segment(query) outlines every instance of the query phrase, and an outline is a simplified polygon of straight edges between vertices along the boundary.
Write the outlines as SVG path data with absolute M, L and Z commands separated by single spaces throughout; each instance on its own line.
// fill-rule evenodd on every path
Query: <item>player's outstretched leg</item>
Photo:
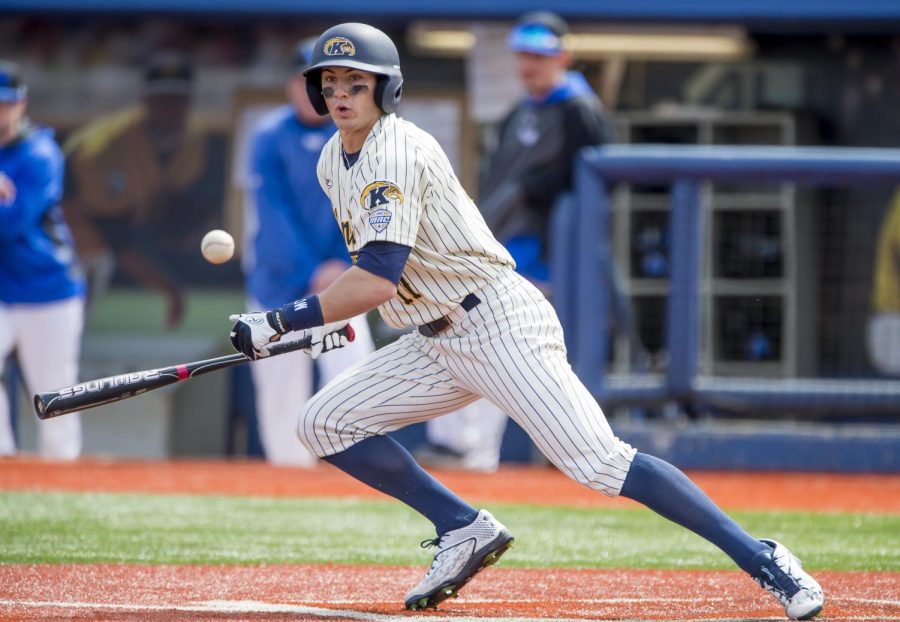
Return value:
M 482 509 L 472 523 L 461 528 L 450 531 L 437 539 L 423 542 L 423 547 L 436 545 L 438 549 L 430 568 L 421 582 L 406 594 L 405 601 L 406 608 L 412 610 L 427 608 L 436 608 L 439 603 L 457 594 L 458 590 L 480 571 L 486 567 L 497 562 L 512 544 L 513 538 L 509 531 L 487 511 Z
M 765 589 L 776 597 L 784 607 L 788 618 L 805 620 L 819 614 L 824 605 L 824 593 L 819 584 L 803 570 L 799 560 L 784 546 L 771 540 L 756 540 L 723 512 L 704 492 L 676 467 L 658 458 L 642 453 L 636 453 L 620 494 L 642 503 L 662 516 L 700 535 L 720 548 Z
M 417 511 L 434 523 L 438 538 L 425 542 L 438 548 L 425 578 L 405 596 L 405 606 L 409 609 L 434 608 L 444 600 L 452 596 L 476 574 L 486 567 L 496 562 L 511 545 L 513 538 L 507 529 L 486 510 L 477 510 L 458 497 L 419 466 L 401 445 L 388 436 L 371 436 L 340 452 L 323 459 L 371 487 L 396 498 Z

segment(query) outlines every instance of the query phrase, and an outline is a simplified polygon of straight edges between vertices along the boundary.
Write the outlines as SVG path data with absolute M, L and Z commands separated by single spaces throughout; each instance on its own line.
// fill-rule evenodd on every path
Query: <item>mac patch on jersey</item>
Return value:
M 361 193 L 360 201 L 362 208 L 369 212 L 368 224 L 378 233 L 384 231 L 391 221 L 393 215 L 390 208 L 402 205 L 404 198 L 402 191 L 396 184 L 386 181 L 375 181 L 366 186 Z

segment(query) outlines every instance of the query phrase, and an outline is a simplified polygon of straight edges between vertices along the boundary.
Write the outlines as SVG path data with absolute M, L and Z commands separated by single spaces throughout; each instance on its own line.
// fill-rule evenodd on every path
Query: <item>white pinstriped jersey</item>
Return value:
M 338 134 L 325 146 L 318 167 L 319 181 L 329 196 L 352 255 L 370 241 L 384 240 L 412 247 L 396 297 L 379 308 L 383 319 L 394 326 L 419 325 L 446 315 L 448 328 L 430 337 L 414 330 L 380 349 L 328 384 L 305 405 L 298 424 L 298 436 L 309 451 L 320 457 L 337 453 L 372 435 L 383 434 L 454 411 L 484 396 L 515 420 L 527 432 L 547 458 L 573 479 L 609 495 L 619 494 L 636 450 L 614 435 L 599 406 L 568 365 L 561 326 L 549 301 L 514 269 L 513 259 L 491 234 L 475 205 L 464 193 L 441 148 L 430 135 L 393 115 L 385 116 L 373 127 L 354 166 L 346 167 Z M 476 293 L 480 302 L 467 310 L 458 303 L 468 294 Z
M 389 113 L 377 121 L 366 140 L 357 161 L 347 169 L 338 132 L 324 146 L 317 168 L 319 182 L 330 199 L 349 251 L 354 259 L 362 247 L 373 241 L 386 241 L 412 247 L 396 296 L 378 308 L 385 322 L 397 328 L 428 323 L 453 311 L 463 298 L 512 272 L 516 265 L 508 252 L 492 235 L 478 209 L 463 189 L 441 147 L 433 137 L 409 122 Z

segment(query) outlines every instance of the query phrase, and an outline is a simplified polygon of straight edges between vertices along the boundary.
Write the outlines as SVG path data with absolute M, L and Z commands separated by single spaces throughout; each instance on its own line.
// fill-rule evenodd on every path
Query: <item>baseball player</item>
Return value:
M 484 397 L 513 417 L 554 464 L 573 479 L 604 494 L 634 499 L 713 542 L 782 603 L 789 618 L 807 619 L 819 613 L 825 601 L 821 588 L 782 544 L 749 536 L 678 469 L 659 459 L 637 452 L 614 435 L 599 406 L 569 367 L 559 321 L 545 297 L 514 269 L 513 259 L 493 237 L 474 203 L 465 193 L 439 144 L 428 134 L 395 115 L 403 84 L 398 52 L 388 36 L 369 25 L 352 23 L 336 25 L 320 35 L 306 78 L 309 98 L 321 115 L 330 114 L 338 129 L 323 149 L 317 172 L 355 264 L 322 292 L 266 312 L 235 316 L 231 343 L 252 359 L 266 355 L 266 345 L 292 330 L 311 334 L 314 354 L 334 346 L 334 331 L 351 317 L 377 306 L 387 324 L 417 328 L 342 373 L 304 406 L 298 427 L 301 440 L 312 452 L 361 481 L 411 506 L 435 525 L 435 557 L 424 578 L 405 595 L 407 609 L 434 607 L 453 595 L 481 569 L 497 561 L 512 544 L 512 533 L 486 510 L 472 507 L 428 474 L 387 433 L 414 422 L 428 420 Z
M 73 248 L 71 237 L 60 207 L 63 184 L 63 157 L 50 129 L 31 124 L 25 116 L 27 90 L 17 65 L 0 61 L 0 368 L 14 348 L 27 386 L 36 392 L 77 383 L 85 285 Z M 75 413 L 71 416 L 38 422 L 38 450 L 43 459 L 70 460 L 80 456 L 82 441 L 80 417 Z M 9 401 L 4 388 L 0 384 L 0 456 L 15 453 L 15 439 L 10 422 Z
M 291 73 L 286 85 L 289 103 L 265 115 L 252 129 L 244 214 L 246 242 L 243 260 L 250 309 L 265 309 L 323 289 L 348 268 L 350 259 L 340 231 L 334 224 L 327 197 L 320 190 L 315 171 L 321 149 L 336 129 L 331 121 L 314 110 L 307 96 L 302 71 L 308 66 L 314 43 L 314 39 L 298 43 L 291 61 Z M 313 395 L 313 362 L 298 352 L 273 358 L 252 367 L 260 436 L 267 461 L 280 466 L 311 467 L 318 459 L 296 441 L 296 405 L 304 403 Z M 353 322 L 355 341 L 334 354 L 318 361 L 323 381 L 327 382 L 352 363 L 375 351 L 366 318 L 362 315 Z

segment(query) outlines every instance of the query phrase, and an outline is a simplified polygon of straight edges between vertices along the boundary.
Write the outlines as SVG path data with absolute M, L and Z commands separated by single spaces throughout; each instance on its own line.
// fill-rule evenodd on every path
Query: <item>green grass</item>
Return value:
M 427 565 L 431 554 L 417 544 L 432 535 L 428 522 L 399 503 L 348 500 L 284 499 L 208 496 L 7 492 L 0 494 L 0 563 L 233 563 L 237 564 L 327 562 L 402 565 Z M 513 552 L 504 558 L 503 566 L 610 568 L 733 568 L 729 559 L 705 541 L 645 510 L 600 510 L 492 504 L 491 509 L 518 537 Z M 772 537 L 790 545 L 808 567 L 818 569 L 900 571 L 900 515 L 743 512 L 733 516 L 753 533 Z
M 107 292 L 95 301 L 87 316 L 86 333 L 90 335 L 113 334 L 141 335 L 146 334 L 155 335 L 166 331 L 164 324 L 166 301 L 162 295 L 146 290 L 115 289 Z M 242 312 L 246 308 L 245 293 L 239 289 L 213 289 L 209 290 L 188 290 L 186 294 L 184 319 L 181 325 L 169 335 L 205 336 L 227 335 L 229 313 Z

